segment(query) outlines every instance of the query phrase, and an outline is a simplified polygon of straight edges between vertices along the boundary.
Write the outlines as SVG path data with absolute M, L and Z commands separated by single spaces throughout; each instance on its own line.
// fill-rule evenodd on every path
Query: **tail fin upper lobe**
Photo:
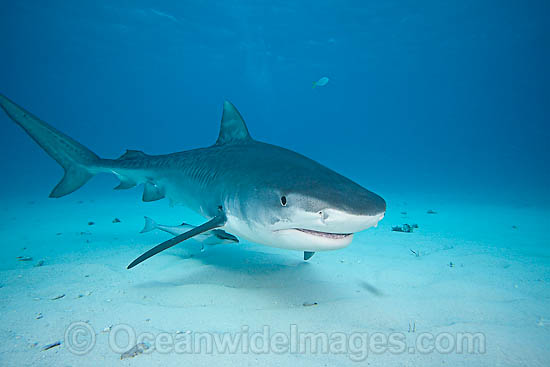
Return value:
M 58 198 L 73 192 L 85 184 L 94 174 L 90 168 L 97 164 L 101 160 L 98 156 L 81 144 L 42 121 L 10 100 L 6 97 L 0 94 L 0 105 L 11 119 L 24 129 L 44 150 L 64 168 L 65 172 L 64 176 L 50 194 L 50 197 Z

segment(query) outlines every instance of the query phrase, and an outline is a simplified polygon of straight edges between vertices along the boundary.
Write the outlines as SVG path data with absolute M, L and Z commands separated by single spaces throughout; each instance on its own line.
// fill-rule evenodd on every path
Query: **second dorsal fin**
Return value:
M 131 159 L 142 158 L 147 157 L 148 155 L 141 151 L 137 150 L 126 150 L 126 152 L 117 159 L 120 160 Z

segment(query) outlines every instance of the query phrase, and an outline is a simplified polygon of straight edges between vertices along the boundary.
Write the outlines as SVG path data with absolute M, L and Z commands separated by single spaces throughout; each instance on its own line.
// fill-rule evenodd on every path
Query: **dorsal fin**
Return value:
M 245 123 L 241 115 L 232 103 L 225 100 L 224 105 L 219 136 L 215 145 L 233 144 L 247 142 L 252 140 Z
M 117 159 L 120 160 L 129 159 L 142 158 L 147 157 L 147 153 L 146 155 L 144 152 L 136 150 L 126 150 L 126 152 Z

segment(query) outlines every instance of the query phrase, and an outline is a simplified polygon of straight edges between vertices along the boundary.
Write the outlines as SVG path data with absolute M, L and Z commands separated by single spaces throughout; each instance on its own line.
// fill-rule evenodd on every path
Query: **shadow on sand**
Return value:
M 147 289 L 155 289 L 202 285 L 209 285 L 246 290 L 253 290 L 256 295 L 261 294 L 300 306 L 307 301 L 318 302 L 348 298 L 356 293 L 349 287 L 342 287 L 343 279 L 336 280 L 332 269 L 312 262 L 305 262 L 302 258 L 302 253 L 297 251 L 265 252 L 257 251 L 259 247 L 247 245 L 237 246 L 220 246 L 208 249 L 204 252 L 193 251 L 188 248 L 183 250 L 179 249 L 171 253 L 177 266 L 188 267 L 174 275 L 173 269 L 174 263 L 170 264 L 170 275 L 166 276 L 161 280 L 149 281 L 138 284 L 136 288 Z

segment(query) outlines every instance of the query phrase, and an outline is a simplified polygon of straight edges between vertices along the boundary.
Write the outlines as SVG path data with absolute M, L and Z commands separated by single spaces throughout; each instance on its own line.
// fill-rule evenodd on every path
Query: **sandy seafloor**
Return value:
M 347 249 L 316 254 L 309 262 L 303 262 L 301 253 L 246 243 L 209 248 L 201 254 L 198 243 L 181 244 L 128 271 L 126 265 L 145 250 L 170 237 L 162 231 L 139 235 L 145 214 L 164 224 L 176 224 L 184 220 L 200 224 L 200 218 L 180 207 L 170 208 L 166 200 L 142 204 L 138 190 L 96 193 L 98 183 L 93 184 L 63 199 L 47 199 L 45 193 L 8 197 L 0 205 L 1 257 L 0 266 L 0 366 L 36 365 L 41 366 L 152 366 L 270 365 L 331 366 L 345 365 L 432 366 L 547 366 L 550 359 L 550 238 L 547 227 L 550 210 L 528 206 L 502 206 L 418 195 L 383 195 L 388 203 L 387 215 L 377 228 L 361 232 Z M 349 355 L 329 353 L 233 353 L 147 353 L 124 359 L 110 349 L 108 327 L 123 324 L 131 325 L 137 333 L 157 333 L 240 332 L 246 324 L 252 334 L 268 324 L 271 332 L 287 332 L 293 323 L 302 332 L 332 332 L 403 333 L 412 344 L 419 333 L 483 333 L 486 339 L 486 353 L 370 353 L 364 361 L 354 363 Z M 63 337 L 68 325 L 82 320 L 92 327 L 97 337 L 94 349 L 82 356 L 71 353 Z M 416 222 L 420 227 L 413 233 L 393 233 L 390 226 Z M 60 340 L 62 345 L 43 352 L 43 346 Z M 18 261 L 17 256 L 31 256 L 33 261 Z M 415 325 L 415 332 L 409 332 L 409 324 Z M 409 250 L 420 251 L 418 258 Z M 438 214 L 426 214 L 430 208 Z M 116 216 L 122 222 L 111 223 Z M 43 259 L 43 266 L 34 266 Z

